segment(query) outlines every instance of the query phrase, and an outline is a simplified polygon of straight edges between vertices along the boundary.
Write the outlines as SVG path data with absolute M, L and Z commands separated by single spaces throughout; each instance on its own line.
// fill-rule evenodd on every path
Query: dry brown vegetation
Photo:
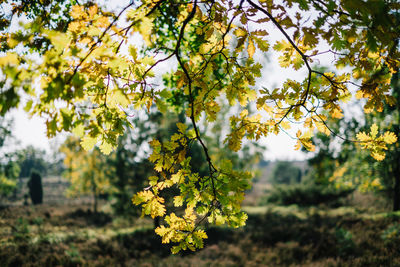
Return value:
M 400 214 L 392 213 L 371 214 L 358 212 L 353 208 L 344 208 L 325 210 L 315 209 L 300 209 L 296 207 L 284 208 L 280 207 L 249 210 L 250 214 L 247 226 L 242 229 L 233 229 L 217 227 L 210 227 L 207 231 L 209 238 L 204 249 L 194 253 L 186 252 L 179 255 L 171 255 L 167 245 L 163 245 L 152 229 L 153 221 L 144 219 L 114 217 L 104 212 L 95 215 L 85 205 L 77 206 L 60 205 L 56 206 L 41 205 L 25 207 L 10 207 L 0 211 L 0 261 L 3 266 L 400 266 L 400 253 L 397 248 L 400 243 Z

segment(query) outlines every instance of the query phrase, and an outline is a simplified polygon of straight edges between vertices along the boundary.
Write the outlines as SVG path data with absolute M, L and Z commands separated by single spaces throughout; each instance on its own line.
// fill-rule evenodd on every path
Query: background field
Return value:
M 318 206 L 302 208 L 297 205 L 284 206 L 274 205 L 255 205 L 265 190 L 270 187 L 264 179 L 259 179 L 245 201 L 249 218 L 246 226 L 240 229 L 206 226 L 208 238 L 204 248 L 196 252 L 184 252 L 177 255 L 171 255 L 169 245 L 161 243 L 160 238 L 153 232 L 153 221 L 148 218 L 141 218 L 130 216 L 118 216 L 113 213 L 108 201 L 102 200 L 98 215 L 91 212 L 91 196 L 72 199 L 63 196 L 68 183 L 60 177 L 43 178 L 44 194 L 44 205 L 24 206 L 22 197 L 26 189 L 22 188 L 13 204 L 0 210 L 0 261 L 3 266 L 186 266 L 400 266 L 400 254 L 398 248 L 400 244 L 400 213 L 386 212 L 383 200 L 373 195 L 354 194 L 346 199 L 343 206 L 334 208 L 325 206 Z

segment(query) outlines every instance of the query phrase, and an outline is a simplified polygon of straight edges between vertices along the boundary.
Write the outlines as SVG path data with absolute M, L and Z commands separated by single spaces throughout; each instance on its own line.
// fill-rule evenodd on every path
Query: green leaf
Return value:
M 26 112 L 29 112 L 31 110 L 33 102 L 32 100 L 29 100 L 26 104 L 24 108 L 25 113 Z

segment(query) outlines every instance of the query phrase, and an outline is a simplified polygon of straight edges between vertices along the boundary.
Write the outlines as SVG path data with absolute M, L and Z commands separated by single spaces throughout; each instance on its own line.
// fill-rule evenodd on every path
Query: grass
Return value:
M 44 205 L 35 207 L 13 208 L 0 214 L 1 222 L 0 262 L 5 266 L 175 266 L 395 266 L 400 265 L 400 253 L 398 249 L 400 242 L 400 227 L 398 223 L 400 213 L 375 213 L 367 212 L 351 207 L 342 207 L 333 209 L 312 207 L 305 209 L 294 205 L 285 207 L 273 205 L 245 208 L 249 215 L 247 225 L 239 230 L 226 227 L 207 227 L 208 238 L 204 249 L 196 252 L 185 252 L 178 255 L 170 255 L 169 244 L 162 244 L 160 238 L 153 233 L 153 220 L 124 217 L 112 217 L 108 214 L 102 214 L 98 223 L 94 221 L 95 216 L 83 206 L 70 207 L 66 206 L 54 207 Z M 51 212 L 54 208 L 58 212 Z

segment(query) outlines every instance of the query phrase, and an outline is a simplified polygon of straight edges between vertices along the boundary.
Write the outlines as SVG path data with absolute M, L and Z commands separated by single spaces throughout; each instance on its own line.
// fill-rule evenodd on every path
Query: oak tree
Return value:
M 232 151 L 240 151 L 244 138 L 255 140 L 288 130 L 294 123 L 299 123 L 304 127 L 296 133 L 296 148 L 315 149 L 311 139 L 315 130 L 328 135 L 332 132 L 325 122 L 328 117 L 339 118 L 343 116 L 342 104 L 354 96 L 365 99 L 364 112 L 382 111 L 385 103 L 391 105 L 395 102 L 390 89 L 390 79 L 399 67 L 399 3 L 391 0 L 286 0 L 282 1 L 266 0 L 142 0 L 132 1 L 115 12 L 92 1 L 75 1 L 76 5 L 68 6 L 71 1 L 32 1 L 36 3 L 59 3 L 59 8 L 54 11 L 63 23 L 58 23 L 21 8 L 13 14 L 28 13 L 28 22 L 2 32 L 2 49 L 4 53 L 0 60 L 2 72 L 2 87 L 0 97 L 0 111 L 3 115 L 12 107 L 17 106 L 21 95 L 27 95 L 29 100 L 23 104 L 26 111 L 46 118 L 49 138 L 62 131 L 72 132 L 80 138 L 82 147 L 88 151 L 97 145 L 104 154 L 110 153 L 117 144 L 117 137 L 123 134 L 131 109 L 149 110 L 154 105 L 161 111 L 182 109 L 192 125 L 177 123 L 178 131 L 167 141 L 151 140 L 152 153 L 148 159 L 154 164 L 157 175 L 149 177 L 150 186 L 133 197 L 133 203 L 142 206 L 144 213 L 154 217 L 164 217 L 165 224 L 156 229 L 164 243 L 175 242 L 172 251 L 201 248 L 206 234 L 198 225 L 205 220 L 234 227 L 244 226 L 247 216 L 239 207 L 251 178 L 251 173 L 233 169 L 230 160 L 213 161 L 206 141 L 200 130 L 202 125 L 214 121 L 221 107 L 217 99 L 226 99 L 231 106 L 237 106 L 237 112 L 230 117 L 230 129 L 224 140 Z M 304 76 L 301 80 L 289 77 L 278 88 L 266 88 L 263 84 L 261 55 L 272 52 L 279 54 L 279 64 Z M 356 141 L 377 160 L 383 160 L 388 145 L 397 141 L 396 135 L 389 131 L 380 133 L 377 125 L 372 125 L 368 132 L 358 133 Z M 190 146 L 196 142 L 201 146 L 208 165 L 208 174 L 200 175 L 191 169 Z M 186 208 L 183 215 L 167 212 L 160 192 L 169 187 L 176 187 L 180 193 L 174 198 L 174 205 Z M 1 1 L 19 8 L 31 1 Z M 280 37 L 275 42 L 269 37 L 275 30 Z M 249 105 L 256 106 L 257 112 L 249 112 Z M 321 68 L 327 58 L 327 68 Z M 62 12 L 69 6 L 69 14 Z
M 381 192 L 392 201 L 392 207 L 394 211 L 400 210 L 400 156 L 398 143 L 389 147 L 383 160 L 374 162 L 370 160 L 370 155 L 364 150 L 357 148 L 357 144 L 347 139 L 340 139 L 341 136 L 333 136 L 327 137 L 320 134 L 314 137 L 314 140 L 319 143 L 318 151 L 313 157 L 309 159 L 309 163 L 313 168 L 311 175 L 318 182 L 326 185 L 330 184 L 336 187 L 351 188 L 356 188 L 363 192 L 368 191 Z M 392 77 L 392 96 L 396 97 L 396 102 L 394 106 L 385 105 L 383 112 L 373 112 L 365 115 L 360 118 L 353 118 L 350 122 L 344 119 L 327 122 L 331 128 L 336 127 L 341 129 L 347 137 L 354 137 L 359 132 L 366 132 L 371 124 L 375 124 L 380 128 L 399 132 L 399 93 L 400 89 L 399 82 L 399 73 L 395 73 Z

